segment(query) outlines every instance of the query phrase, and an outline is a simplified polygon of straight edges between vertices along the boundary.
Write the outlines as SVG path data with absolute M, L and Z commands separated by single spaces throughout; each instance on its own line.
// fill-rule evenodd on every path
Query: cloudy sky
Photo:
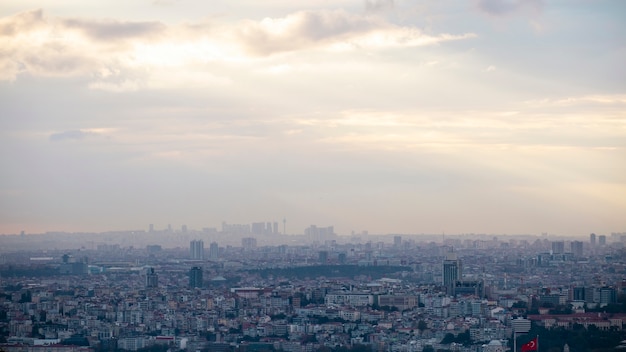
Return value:
M 367 0 L 302 1 L 284 0 L 164 0 L 54 1 L 10 0 L 0 3 L 0 233 L 60 231 L 98 231 L 187 225 L 191 228 L 219 227 L 222 221 L 240 223 L 287 220 L 287 232 L 300 233 L 310 224 L 333 225 L 339 234 L 367 230 L 371 233 L 481 233 L 586 235 L 626 231 L 626 2 L 619 0 L 443 0 L 435 1 Z

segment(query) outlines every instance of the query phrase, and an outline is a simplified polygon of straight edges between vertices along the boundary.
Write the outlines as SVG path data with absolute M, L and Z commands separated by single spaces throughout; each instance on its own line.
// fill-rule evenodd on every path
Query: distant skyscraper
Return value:
M 602 235 L 598 236 L 598 244 L 601 246 L 605 246 L 606 244 L 606 237 L 605 235 Z
M 443 262 L 443 284 L 446 290 L 449 295 L 454 295 L 454 289 L 457 281 L 462 279 L 462 263 L 457 257 L 456 253 L 452 252 L 447 254 L 446 258 Z
M 400 236 L 394 236 L 394 247 L 399 248 L 401 247 L 402 241 L 402 237 Z
M 595 233 L 591 233 L 590 236 L 590 245 L 593 247 L 595 247 L 596 243 L 596 235 Z
M 219 258 L 219 248 L 217 243 L 216 242 L 212 242 L 210 245 L 209 252 L 209 259 L 214 260 L 215 260 Z
M 581 241 L 572 241 L 570 245 L 571 247 L 571 251 L 573 254 L 573 255 L 578 257 L 582 257 L 583 253 L 583 242 Z
M 154 226 L 153 224 L 149 224 L 149 232 L 152 233 L 154 232 Z
M 199 288 L 203 287 L 203 271 L 201 267 L 192 267 L 189 273 L 189 286 L 192 288 Z
M 304 230 L 304 234 L 307 239 L 316 242 L 322 243 L 327 240 L 329 240 L 335 237 L 334 228 L 333 226 L 323 227 L 317 227 L 316 225 L 312 225 Z
M 254 234 L 259 235 L 264 234 L 265 230 L 265 223 L 261 222 L 256 222 L 251 224 L 251 233 Z
M 148 268 L 146 274 L 146 278 L 145 287 L 148 288 L 154 288 L 158 287 L 158 275 L 155 271 L 154 268 Z
M 257 244 L 257 240 L 254 238 L 250 237 L 248 238 L 242 238 L 241 243 L 242 241 L 242 247 L 247 250 L 253 249 L 256 248 Z
M 328 261 L 328 251 L 320 251 L 318 254 L 318 258 L 320 263 L 322 264 L 326 264 Z
M 192 240 L 190 243 L 190 251 L 191 259 L 197 260 L 201 260 L 205 257 L 203 256 L 204 250 L 204 245 L 202 240 Z
M 181 229 L 182 233 L 186 233 L 188 232 L 187 225 L 182 225 Z
M 565 252 L 565 248 L 564 241 L 555 241 L 551 243 L 552 247 L 552 250 L 553 254 L 561 254 Z

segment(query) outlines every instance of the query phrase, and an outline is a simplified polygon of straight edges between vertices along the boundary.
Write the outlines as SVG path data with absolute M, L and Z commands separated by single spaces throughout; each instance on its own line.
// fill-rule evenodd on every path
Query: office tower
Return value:
M 191 259 L 198 260 L 202 260 L 203 258 L 204 247 L 203 242 L 202 240 L 192 240 L 190 243 L 190 251 Z
M 203 287 L 203 271 L 201 267 L 192 267 L 189 273 L 189 286 L 192 288 L 199 288 Z
M 596 235 L 595 233 L 591 233 L 590 236 L 590 243 L 591 247 L 595 247 L 596 243 Z
M 182 233 L 186 233 L 188 232 L 187 225 L 182 225 L 181 230 Z
M 257 242 L 255 238 L 249 237 L 247 238 L 242 238 L 241 243 L 242 241 L 242 247 L 247 250 L 250 250 L 256 248 L 257 244 Z
M 600 306 L 603 307 L 609 304 L 612 304 L 617 302 L 617 292 L 615 288 L 613 287 L 603 287 L 599 289 L 600 293 Z
M 253 234 L 260 235 L 264 233 L 265 229 L 265 223 L 261 222 L 256 222 L 251 224 L 251 233 Z
M 457 281 L 462 279 L 462 263 L 457 257 L 456 253 L 451 252 L 447 254 L 446 258 L 443 262 L 443 284 L 446 290 L 449 295 L 454 295 L 454 289 Z
M 212 242 L 210 245 L 209 252 L 209 259 L 214 260 L 215 260 L 219 258 L 219 248 L 217 243 L 216 242 Z
M 158 287 L 158 274 L 155 272 L 154 268 L 148 268 L 146 272 L 146 276 L 145 287 L 148 288 L 154 288 Z
M 601 246 L 605 246 L 606 244 L 606 237 L 605 235 L 602 235 L 598 236 L 598 244 Z
M 318 258 L 320 263 L 325 264 L 328 262 L 328 251 L 320 251 L 318 254 Z
M 324 241 L 332 239 L 335 235 L 333 226 L 323 227 L 317 227 L 316 225 L 312 225 L 304 230 L 304 234 L 307 239 L 311 241 L 316 242 L 323 243 Z
M 400 248 L 402 243 L 402 237 L 400 236 L 394 236 L 394 247 L 396 248 Z
M 561 254 L 565 252 L 565 248 L 564 241 L 554 241 L 556 242 L 552 242 L 552 253 L 555 254 Z
M 273 229 L 272 233 L 276 235 L 277 234 L 279 234 L 279 227 L 278 222 L 274 222 L 273 225 Z
M 153 224 L 149 224 L 149 233 L 153 233 L 154 231 L 154 226 Z
M 583 253 L 583 242 L 581 241 L 572 241 L 570 245 L 571 247 L 571 251 L 575 257 L 582 257 Z

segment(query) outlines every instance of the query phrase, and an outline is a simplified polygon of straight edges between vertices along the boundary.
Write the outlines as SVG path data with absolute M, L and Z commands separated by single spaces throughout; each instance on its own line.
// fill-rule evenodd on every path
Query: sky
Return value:
M 364 231 L 377 234 L 462 233 L 587 235 L 626 231 L 626 4 L 620 0 L 450 0 L 428 1 L 380 0 L 253 1 L 247 0 L 115 0 L 91 2 L 80 0 L 5 0 L 0 6 L 0 234 L 121 230 L 187 226 L 192 229 L 264 221 L 287 221 L 287 233 L 302 233 L 308 225 L 333 226 L 338 235 Z

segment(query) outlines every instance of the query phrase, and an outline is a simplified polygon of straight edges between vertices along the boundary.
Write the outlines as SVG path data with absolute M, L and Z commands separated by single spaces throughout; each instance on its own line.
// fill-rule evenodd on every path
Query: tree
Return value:
M 420 320 L 417 327 L 420 332 L 420 334 L 423 333 L 424 330 L 428 329 L 428 325 L 427 324 L 424 320 Z
M 446 333 L 446 334 L 440 343 L 441 344 L 449 344 L 455 342 L 455 338 L 454 334 L 450 333 Z

